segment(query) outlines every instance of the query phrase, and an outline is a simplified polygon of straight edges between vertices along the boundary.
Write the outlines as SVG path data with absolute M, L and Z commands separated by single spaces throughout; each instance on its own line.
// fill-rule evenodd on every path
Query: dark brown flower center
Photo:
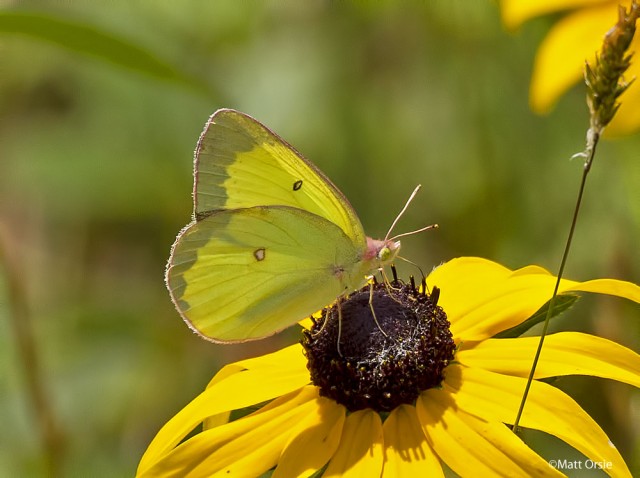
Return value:
M 453 358 L 455 347 L 445 312 L 437 304 L 437 294 L 427 295 L 417 291 L 415 286 L 396 281 L 388 285 L 380 284 L 373 285 L 373 294 L 368 286 L 342 300 L 339 305 L 324 310 L 322 316 L 301 341 L 305 349 L 312 382 L 320 388 L 320 394 L 342 404 L 350 411 L 371 408 L 379 412 L 389 411 L 401 404 L 413 404 L 420 392 L 439 385 L 444 378 L 443 371 Z M 375 311 L 375 320 L 372 313 L 370 303 Z

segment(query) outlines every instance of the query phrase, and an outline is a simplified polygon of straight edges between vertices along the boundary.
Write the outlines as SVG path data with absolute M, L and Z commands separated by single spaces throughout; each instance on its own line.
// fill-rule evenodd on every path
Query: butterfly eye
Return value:
M 378 255 L 378 259 L 384 262 L 390 259 L 392 255 L 391 249 L 389 247 L 385 246 L 379 250 Z

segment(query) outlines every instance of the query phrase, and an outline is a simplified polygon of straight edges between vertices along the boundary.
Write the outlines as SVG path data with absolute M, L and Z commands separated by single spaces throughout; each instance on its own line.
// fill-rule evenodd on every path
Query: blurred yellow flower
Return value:
M 532 109 L 539 113 L 549 112 L 560 96 L 575 83 L 583 79 L 585 61 L 593 62 L 596 54 L 600 50 L 604 36 L 618 21 L 618 5 L 629 6 L 630 1 L 608 0 L 501 0 L 501 7 L 503 22 L 508 28 L 516 28 L 529 19 L 553 12 L 567 12 L 553 26 L 541 44 L 536 55 L 530 90 L 530 101 Z M 633 84 L 622 97 L 620 109 L 607 129 L 608 133 L 615 135 L 627 134 L 640 128 L 640 88 Z M 640 75 L 640 64 L 635 58 L 625 75 L 627 82 Z M 636 35 L 629 49 L 629 53 L 637 51 L 640 41 Z
M 409 298 L 410 307 L 392 319 L 409 327 L 410 338 L 384 340 L 382 353 L 367 349 L 369 334 L 361 334 L 355 346 L 367 357 L 382 357 L 377 370 L 367 359 L 357 362 L 348 357 L 350 326 L 356 336 L 363 327 L 348 316 L 349 298 L 342 306 L 343 316 L 342 338 L 345 357 L 333 356 L 328 362 L 345 375 L 373 372 L 376 388 L 357 393 L 369 384 L 356 381 L 337 381 L 337 373 L 325 373 L 319 378 L 330 385 L 325 389 L 309 376 L 317 376 L 308 342 L 321 341 L 308 333 L 304 351 L 300 343 L 267 355 L 227 365 L 216 374 L 205 390 L 160 429 L 140 461 L 137 477 L 256 477 L 273 470 L 272 477 L 323 476 L 403 477 L 444 476 L 443 462 L 460 476 L 562 476 L 563 461 L 548 462 L 531 449 L 505 425 L 514 421 L 539 337 L 492 338 L 522 323 L 548 301 L 556 278 L 536 265 L 513 271 L 486 259 L 457 258 L 433 270 L 426 283 L 440 287 L 439 299 L 419 293 Z M 522 426 L 554 435 L 584 454 L 592 463 L 602 463 L 610 476 L 631 477 L 627 465 L 598 424 L 568 395 L 539 379 L 575 374 L 605 377 L 640 387 L 640 356 L 625 347 L 598 337 L 574 332 L 548 335 L 521 422 Z M 580 291 L 610 294 L 640 302 L 640 286 L 607 278 L 583 282 L 561 280 L 559 292 L 563 294 Z M 414 338 L 430 358 L 417 360 L 418 377 L 437 376 L 437 382 L 426 388 L 416 386 L 416 379 L 399 363 L 422 353 L 412 347 Z M 376 297 L 378 321 L 390 334 L 395 332 L 386 321 L 390 309 L 398 308 L 406 286 L 396 282 L 389 310 Z M 412 325 L 410 311 L 419 309 L 422 303 L 433 312 L 420 331 Z M 368 311 L 368 291 L 354 309 Z M 327 397 L 336 394 L 354 407 Z M 237 411 L 252 407 L 251 413 L 238 417 Z M 326 341 L 335 349 L 335 338 Z M 385 377 L 381 370 L 396 372 Z

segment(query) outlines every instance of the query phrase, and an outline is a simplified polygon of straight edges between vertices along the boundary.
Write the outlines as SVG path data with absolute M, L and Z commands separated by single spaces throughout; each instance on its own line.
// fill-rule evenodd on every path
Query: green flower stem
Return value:
M 539 359 L 547 332 L 551 317 L 553 317 L 553 311 L 561 279 L 563 275 L 577 223 L 579 213 L 585 189 L 586 181 L 595 155 L 596 147 L 600 137 L 597 133 L 589 137 L 587 149 L 588 154 L 585 160 L 580 186 L 569 232 L 551 299 L 550 299 L 540 338 L 522 398 L 512 429 L 516 434 L 518 431 L 518 427 L 524 408 Z
M 22 362 L 28 396 L 30 397 L 40 431 L 45 460 L 45 467 L 47 476 L 60 476 L 64 439 L 53 410 L 47 398 L 47 394 L 39 364 L 37 349 L 33 335 L 28 304 L 23 286 L 18 277 L 17 268 L 9 256 L 0 237 L 0 266 L 3 266 L 6 280 L 9 318 L 17 346 L 20 362 Z

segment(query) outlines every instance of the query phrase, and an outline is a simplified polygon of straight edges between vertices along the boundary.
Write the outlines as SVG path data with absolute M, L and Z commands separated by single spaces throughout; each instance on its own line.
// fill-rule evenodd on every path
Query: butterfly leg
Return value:
M 336 346 L 339 357 L 343 357 L 340 346 L 342 327 L 342 313 L 340 299 L 339 297 L 336 302 L 336 304 L 338 312 L 338 325 L 337 342 Z
M 373 283 L 370 283 L 369 298 L 369 307 L 371 311 L 374 320 L 378 328 L 385 337 L 388 337 L 388 334 L 384 331 L 379 322 L 377 319 L 375 311 L 373 305 L 373 295 L 374 287 Z
M 317 336 L 323 332 L 328 322 L 328 317 L 325 317 L 319 330 L 313 333 L 314 338 L 316 336 Z M 312 321 L 313 319 L 315 323 L 315 320 L 312 316 Z
M 337 351 L 340 357 L 343 356 L 340 349 L 340 344 L 342 329 L 342 319 L 341 300 L 339 297 L 336 301 L 336 307 L 338 311 L 338 325 L 337 342 L 336 347 L 337 345 Z M 313 333 L 313 336 L 316 336 L 323 332 L 326 326 L 329 321 L 329 317 L 325 317 L 325 318 L 320 328 L 317 332 Z M 330 308 L 326 311 L 331 310 Z
M 383 279 L 383 283 L 384 283 L 388 293 L 392 295 L 391 291 L 394 290 L 399 290 L 399 288 L 394 288 L 391 284 L 391 282 L 386 274 L 385 270 L 381 267 L 379 270 Z
M 402 304 L 402 302 L 394 296 L 393 291 L 396 290 L 401 290 L 398 288 L 394 288 L 389 280 L 383 268 L 380 268 L 379 270 L 382 276 L 384 284 L 388 294 L 391 298 L 393 300 L 399 304 Z M 375 314 L 374 317 L 375 319 Z

